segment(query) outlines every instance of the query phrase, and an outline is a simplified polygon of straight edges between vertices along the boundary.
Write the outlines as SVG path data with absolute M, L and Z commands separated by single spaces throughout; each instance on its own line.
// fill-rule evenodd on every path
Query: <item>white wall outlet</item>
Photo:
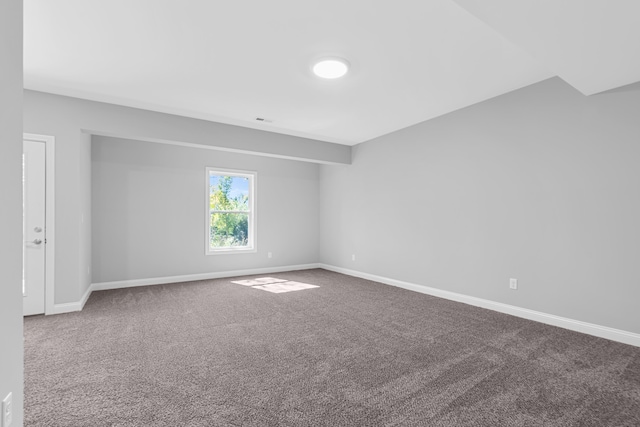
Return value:
M 267 256 L 268 254 L 268 258 L 272 258 L 272 252 L 268 252 Z
M 356 255 L 354 254 L 352 254 L 352 261 L 355 261 L 356 259 Z
M 509 283 L 510 290 L 511 289 L 516 290 L 518 286 L 517 283 L 517 279 L 514 278 L 510 278 Z
M 2 427 L 7 427 L 11 426 L 12 422 L 12 416 L 13 412 L 12 403 L 12 393 L 9 393 L 2 402 Z

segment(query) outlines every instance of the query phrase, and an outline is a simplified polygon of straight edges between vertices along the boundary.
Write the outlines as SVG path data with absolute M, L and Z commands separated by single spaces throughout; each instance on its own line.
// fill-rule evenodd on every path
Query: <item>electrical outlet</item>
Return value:
M 272 258 L 272 252 L 268 252 L 268 258 Z
M 356 259 L 356 255 L 354 254 L 352 254 L 352 261 L 355 261 Z
M 10 427 L 12 423 L 12 393 L 9 393 L 2 402 L 2 427 Z
M 509 283 L 510 290 L 511 289 L 516 290 L 518 285 L 517 284 L 517 279 L 513 278 L 510 278 Z

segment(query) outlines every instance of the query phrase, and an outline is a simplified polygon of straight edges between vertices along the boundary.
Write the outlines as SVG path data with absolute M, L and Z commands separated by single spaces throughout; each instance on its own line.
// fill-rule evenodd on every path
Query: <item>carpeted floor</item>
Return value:
M 279 294 L 230 283 L 235 278 L 95 292 L 81 313 L 25 318 L 25 426 L 120 426 L 578 426 L 640 426 L 640 348 L 625 345 L 438 298 L 322 270 L 279 273 L 275 277 L 312 284 L 320 287 Z

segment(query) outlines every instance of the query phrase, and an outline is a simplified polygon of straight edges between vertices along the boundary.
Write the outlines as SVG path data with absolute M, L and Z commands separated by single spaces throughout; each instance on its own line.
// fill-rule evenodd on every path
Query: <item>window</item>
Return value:
M 207 234 L 207 254 L 226 253 L 238 253 L 255 252 L 256 248 L 255 239 L 255 196 L 256 176 L 255 172 L 235 171 L 221 169 L 207 168 L 206 178 L 207 198 L 206 202 L 207 210 L 206 230 Z

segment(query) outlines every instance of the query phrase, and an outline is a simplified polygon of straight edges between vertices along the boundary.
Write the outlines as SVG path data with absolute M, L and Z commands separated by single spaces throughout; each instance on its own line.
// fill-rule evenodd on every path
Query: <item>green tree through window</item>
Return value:
M 209 206 L 210 210 L 209 227 L 209 250 L 253 248 L 253 244 L 251 235 L 252 209 L 251 201 L 253 184 L 253 175 L 235 174 L 224 174 L 214 171 L 209 171 Z

